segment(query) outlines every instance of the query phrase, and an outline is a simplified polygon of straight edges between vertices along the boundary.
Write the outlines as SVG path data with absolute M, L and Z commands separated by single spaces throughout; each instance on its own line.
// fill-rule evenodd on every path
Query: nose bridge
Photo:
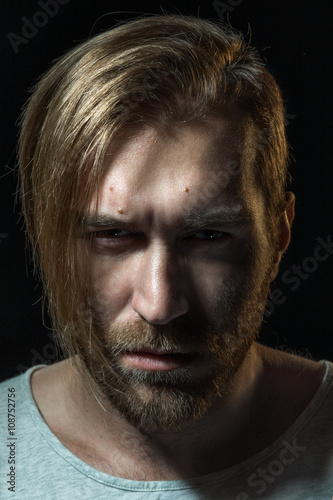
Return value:
M 150 254 L 148 253 L 146 261 L 147 270 L 149 274 L 151 281 L 152 290 L 156 293 L 156 297 L 158 297 L 158 291 L 161 287 L 168 291 L 172 286 L 172 274 L 174 274 L 173 266 L 177 266 L 175 259 L 173 258 L 171 250 L 167 246 L 163 244 L 156 244 L 152 246 Z
M 165 244 L 159 242 L 150 245 L 142 257 L 138 268 L 134 285 L 134 289 L 132 305 L 135 311 L 151 323 L 159 324 L 166 324 L 176 317 L 180 316 L 186 313 L 188 309 L 188 305 L 181 266 L 171 249 Z

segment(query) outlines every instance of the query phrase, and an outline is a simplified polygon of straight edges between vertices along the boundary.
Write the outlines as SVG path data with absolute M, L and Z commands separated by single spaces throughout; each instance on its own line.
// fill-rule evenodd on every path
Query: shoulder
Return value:
M 277 375 L 293 376 L 300 378 L 309 376 L 311 378 L 317 375 L 317 378 L 321 380 L 326 370 L 325 364 L 300 355 L 266 347 L 260 345 L 259 350 L 264 367 L 270 373 Z
M 3 430 L 7 424 L 7 414 L 11 413 L 15 414 L 16 410 L 16 403 L 17 399 L 18 389 L 22 384 L 22 381 L 25 375 L 21 375 L 5 380 L 0 383 L 0 415 L 4 418 L 0 418 L 0 431 L 2 435 Z M 3 417 L 6 416 L 6 418 Z
M 30 386 L 30 381 L 31 375 L 38 367 L 32 367 L 22 374 L 5 380 L 0 383 L 0 432 L 2 439 L 10 433 L 9 435 L 13 435 L 14 430 L 18 432 L 15 422 L 20 421 L 19 432 L 24 432 L 27 428 L 31 428 L 31 416 L 35 407 Z
M 5 380 L 1 381 L 0 386 L 0 405 L 2 406 L 6 400 L 5 395 L 12 394 L 11 398 L 14 399 L 18 391 L 22 392 L 29 392 L 29 383 L 31 372 L 36 368 L 30 368 L 27 372 Z
M 54 434 L 58 435 L 62 432 L 64 424 L 69 419 L 69 415 L 77 414 L 76 405 L 80 392 L 78 386 L 75 382 L 76 378 L 71 361 L 67 359 L 41 369 L 34 372 L 31 378 L 31 388 L 34 400 L 40 414 Z
M 42 369 L 34 371 L 31 377 L 31 388 L 34 399 L 42 415 L 44 407 L 48 407 L 56 409 L 62 399 L 63 401 L 63 381 L 66 376 L 68 362 L 66 360 L 54 364 L 42 367 Z
M 263 371 L 267 380 L 275 389 L 282 388 L 285 390 L 289 388 L 294 389 L 298 388 L 300 392 L 299 396 L 306 396 L 316 392 L 323 380 L 326 371 L 326 367 L 324 363 L 319 362 L 294 354 L 262 346 L 258 346 L 263 366 Z
M 263 365 L 262 387 L 267 399 L 274 402 L 275 408 L 281 415 L 286 415 L 286 419 L 295 420 L 311 402 L 322 386 L 327 372 L 333 373 L 333 366 L 329 367 L 323 363 L 285 352 L 261 346 L 259 348 Z

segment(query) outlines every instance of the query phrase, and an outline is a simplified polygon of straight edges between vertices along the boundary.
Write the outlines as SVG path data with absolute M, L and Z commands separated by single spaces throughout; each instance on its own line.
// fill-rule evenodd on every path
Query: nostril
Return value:
M 166 324 L 174 319 L 187 313 L 189 309 L 188 303 L 185 297 L 176 296 L 172 297 L 159 297 L 140 294 L 136 293 L 133 298 L 132 302 L 132 306 L 136 313 L 140 315 L 145 320 L 151 324 Z

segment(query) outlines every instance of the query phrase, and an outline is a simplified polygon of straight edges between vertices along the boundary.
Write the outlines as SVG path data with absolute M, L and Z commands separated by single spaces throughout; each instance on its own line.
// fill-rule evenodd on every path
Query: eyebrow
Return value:
M 79 214 L 78 219 L 78 225 L 85 228 L 85 230 L 89 230 L 97 229 L 103 227 L 103 228 L 107 227 L 118 228 L 120 227 L 128 229 L 128 230 L 137 231 L 137 226 L 133 223 L 125 219 L 125 217 L 117 218 L 107 214 L 101 213 L 93 214 L 95 213 L 86 213 L 84 214 Z
M 212 227 L 221 225 L 226 226 L 235 226 L 253 223 L 253 214 L 247 209 L 243 207 L 224 207 L 214 209 L 211 211 L 198 211 L 190 212 L 184 220 L 186 229 L 190 230 L 200 228 L 206 226 L 210 226 Z
M 254 214 L 246 208 L 237 206 L 237 207 L 221 207 L 206 211 L 202 210 L 195 210 L 187 213 L 183 218 L 179 219 L 177 226 L 182 228 L 182 230 L 193 230 L 205 227 L 226 226 L 230 227 L 233 226 L 245 225 L 253 223 Z M 83 228 L 87 231 L 92 231 L 99 228 L 121 228 L 137 232 L 138 230 L 138 225 L 128 219 L 124 216 L 118 218 L 105 213 L 86 213 L 78 215 L 78 219 L 79 227 Z

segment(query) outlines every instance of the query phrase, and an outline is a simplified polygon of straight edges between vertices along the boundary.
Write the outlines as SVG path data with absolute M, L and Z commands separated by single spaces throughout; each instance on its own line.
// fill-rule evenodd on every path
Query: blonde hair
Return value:
M 189 17 L 170 15 L 148 17 L 120 25 L 79 45 L 60 58 L 38 82 L 23 113 L 19 152 L 22 202 L 28 236 L 33 248 L 36 266 L 43 281 L 52 320 L 66 355 L 73 356 L 82 349 L 99 351 L 99 343 L 87 304 L 85 287 L 79 277 L 76 237 L 79 209 L 83 199 L 89 201 L 100 179 L 104 156 L 111 140 L 127 127 L 140 123 L 161 124 L 191 120 L 233 104 L 237 103 L 251 119 L 257 131 L 257 146 L 254 167 L 258 186 L 264 194 L 268 219 L 273 223 L 282 210 L 287 171 L 287 145 L 285 137 L 283 104 L 280 91 L 274 79 L 267 71 L 254 50 L 247 45 L 241 35 L 225 25 Z

